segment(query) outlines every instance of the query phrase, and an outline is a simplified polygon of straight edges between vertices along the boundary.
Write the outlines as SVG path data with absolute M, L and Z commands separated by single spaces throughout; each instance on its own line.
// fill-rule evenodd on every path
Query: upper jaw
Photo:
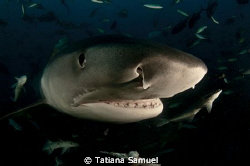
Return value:
M 71 104 L 72 107 L 78 107 L 78 106 L 87 104 L 92 103 L 104 103 L 116 106 L 129 107 L 134 107 L 134 108 L 138 106 L 145 107 L 155 107 L 161 105 L 161 102 L 159 98 L 167 98 L 172 96 L 162 96 L 165 94 L 153 95 L 147 95 L 147 97 L 146 98 L 146 93 L 136 97 L 137 96 L 125 97 L 127 98 L 119 97 L 114 97 L 110 98 L 110 96 L 108 96 L 102 95 L 108 93 L 107 91 L 103 92 L 97 92 L 96 90 L 91 92 L 76 95 L 73 99 L 73 101 Z M 143 90 L 137 91 L 137 94 L 143 91 L 146 91 L 150 89 Z M 195 87 L 195 83 L 194 85 L 188 88 L 187 89 L 193 88 L 192 89 L 196 88 Z
M 77 101 L 70 105 L 76 107 L 89 104 L 92 103 L 103 103 L 117 107 L 132 108 L 138 108 L 153 109 L 158 107 L 162 105 L 162 103 L 159 98 L 155 98 L 153 99 L 147 99 L 129 100 L 101 100 L 85 101 L 75 100 Z
M 162 105 L 162 101 L 161 103 L 160 99 L 145 99 L 141 100 L 106 100 L 100 101 L 100 102 L 115 106 L 116 107 L 133 108 L 137 108 L 152 109 L 156 108 Z

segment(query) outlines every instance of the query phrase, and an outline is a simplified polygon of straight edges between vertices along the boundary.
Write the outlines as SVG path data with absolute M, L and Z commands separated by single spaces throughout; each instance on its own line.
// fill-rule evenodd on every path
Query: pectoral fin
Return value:
M 211 112 L 212 108 L 212 106 L 213 102 L 210 102 L 205 105 L 205 106 L 209 114 Z
M 191 114 L 183 116 L 178 116 L 174 118 L 168 119 L 160 118 L 159 121 L 158 121 L 156 126 L 159 127 L 163 126 L 164 125 L 169 123 L 170 122 L 177 122 L 184 121 L 189 122 L 193 121 L 194 118 L 196 114 Z
M 186 117 L 185 117 L 182 119 L 181 120 L 189 122 L 192 122 L 196 114 L 191 114 L 190 116 Z
M 8 114 L 0 118 L 0 120 L 6 119 L 7 118 L 11 118 L 15 117 L 20 116 L 28 112 L 29 112 L 30 108 L 32 108 L 43 104 L 47 104 L 46 100 L 44 99 L 40 99 L 42 100 L 39 100 L 36 102 L 26 107 L 21 109 Z
M 166 119 L 164 118 L 161 118 L 157 119 L 157 122 L 156 127 L 160 127 L 164 125 L 169 123 L 170 122 Z
M 26 95 L 26 90 L 24 86 L 23 89 L 23 90 Z
M 17 83 L 14 84 L 10 87 L 13 88 L 17 88 L 15 87 L 19 84 Z
M 63 154 L 69 150 L 69 148 L 65 147 L 67 148 L 62 148 L 61 156 Z

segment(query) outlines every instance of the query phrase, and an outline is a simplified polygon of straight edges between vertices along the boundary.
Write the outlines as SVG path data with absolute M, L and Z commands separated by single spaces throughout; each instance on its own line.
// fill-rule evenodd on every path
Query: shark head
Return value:
M 45 69 L 41 81 L 41 91 L 48 104 L 57 109 L 67 114 L 80 118 L 109 122 L 122 123 L 134 122 L 154 117 L 160 114 L 164 108 L 160 98 L 168 98 L 195 86 L 204 76 L 207 72 L 207 68 L 201 60 L 191 55 L 165 45 L 140 39 L 118 36 L 108 35 L 87 39 L 67 48 L 52 58 Z

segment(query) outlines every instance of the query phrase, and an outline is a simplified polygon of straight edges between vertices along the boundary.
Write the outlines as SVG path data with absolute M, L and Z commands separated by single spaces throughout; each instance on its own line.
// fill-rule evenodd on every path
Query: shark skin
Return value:
M 152 42 L 147 40 L 115 35 L 104 35 L 83 40 L 64 49 L 52 57 L 43 72 L 40 83 L 40 90 L 43 98 L 38 102 L 16 112 L 18 114 L 25 111 L 30 108 L 42 104 L 47 104 L 59 111 L 78 118 L 105 122 L 118 123 L 126 123 L 135 122 L 158 116 L 163 111 L 163 105 L 160 98 L 168 98 L 193 87 L 202 79 L 207 72 L 207 68 L 203 61 L 192 55 L 159 43 Z M 3 118 L 11 116 L 16 113 L 11 113 Z
M 189 54 L 162 44 L 141 39 L 112 35 L 107 35 L 87 39 L 65 49 L 52 58 L 45 69 L 41 79 L 41 92 L 46 100 L 46 103 L 58 110 L 65 113 L 79 118 L 118 123 L 125 123 L 134 122 L 154 117 L 160 114 L 163 109 L 163 105 L 159 98 L 168 98 L 195 86 L 204 76 L 207 72 L 207 67 L 201 60 Z

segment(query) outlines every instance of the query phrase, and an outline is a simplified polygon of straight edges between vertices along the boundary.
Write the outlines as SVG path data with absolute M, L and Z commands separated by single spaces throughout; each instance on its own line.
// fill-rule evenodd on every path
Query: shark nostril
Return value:
M 137 73 L 140 75 L 142 75 L 142 68 L 140 67 L 137 68 Z
M 137 68 L 137 73 L 139 74 L 138 78 L 140 78 L 141 84 L 143 88 L 143 89 L 147 89 L 151 86 L 145 82 L 145 76 L 143 72 L 143 69 L 140 67 Z
M 80 67 L 83 68 L 84 68 L 86 64 L 86 60 L 85 55 L 84 53 L 81 53 L 78 58 L 78 62 Z

